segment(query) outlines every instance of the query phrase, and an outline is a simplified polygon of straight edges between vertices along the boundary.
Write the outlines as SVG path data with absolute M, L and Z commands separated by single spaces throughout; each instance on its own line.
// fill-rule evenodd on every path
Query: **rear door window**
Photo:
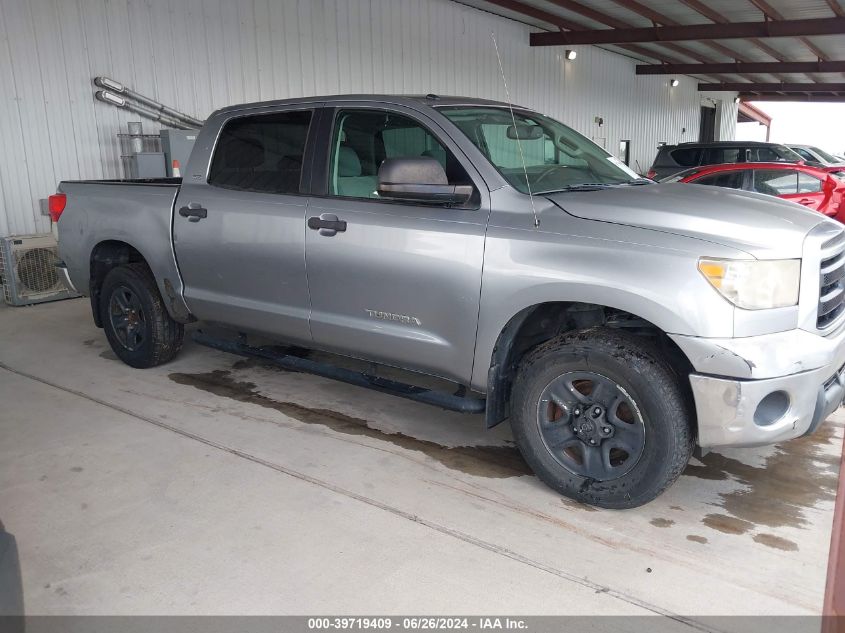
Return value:
M 731 147 L 729 148 L 710 148 L 706 150 L 703 164 L 728 164 L 732 163 L 745 162 L 745 154 L 742 148 Z
M 218 139 L 209 173 L 208 184 L 222 188 L 267 193 L 300 193 L 302 189 L 303 161 L 308 133 L 313 111 L 305 110 L 241 117 L 232 120 L 225 124 Z
M 672 151 L 671 155 L 676 164 L 680 166 L 689 167 L 698 166 L 702 152 L 701 148 L 680 148 Z
M 744 175 L 745 172 L 741 170 L 732 170 L 703 177 L 693 181 L 695 184 L 715 186 L 736 189 L 741 189 L 743 185 Z
M 755 170 L 753 181 L 753 190 L 756 192 L 776 196 L 790 195 L 798 193 L 798 179 L 799 173 L 795 170 Z

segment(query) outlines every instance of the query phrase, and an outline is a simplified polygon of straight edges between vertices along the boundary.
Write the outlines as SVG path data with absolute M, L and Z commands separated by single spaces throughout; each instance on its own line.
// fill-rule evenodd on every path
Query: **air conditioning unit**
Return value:
M 41 235 L 11 236 L 0 238 L 0 283 L 2 283 L 4 298 L 7 304 L 16 306 L 27 305 L 79 296 L 67 288 L 54 265 L 58 260 L 58 249 L 56 240 L 51 234 Z

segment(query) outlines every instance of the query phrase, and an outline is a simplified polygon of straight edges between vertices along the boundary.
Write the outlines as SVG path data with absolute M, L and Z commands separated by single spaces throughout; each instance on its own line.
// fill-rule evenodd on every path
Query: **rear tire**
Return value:
M 163 364 L 173 359 L 181 349 L 184 333 L 183 325 L 173 320 L 167 312 L 153 275 L 144 263 L 132 263 L 112 269 L 105 277 L 100 295 L 100 313 L 105 333 L 113 351 L 124 363 L 136 368 L 148 368 Z
M 521 362 L 513 388 L 511 426 L 520 451 L 539 478 L 550 487 L 571 498 L 603 508 L 633 508 L 653 500 L 679 477 L 690 459 L 694 445 L 692 416 L 680 380 L 649 340 L 614 329 L 594 328 L 560 336 L 538 346 L 528 353 Z

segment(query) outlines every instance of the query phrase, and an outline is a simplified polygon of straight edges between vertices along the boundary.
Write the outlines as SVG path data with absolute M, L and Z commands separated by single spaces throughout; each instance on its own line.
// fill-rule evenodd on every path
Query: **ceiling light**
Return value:
M 573 50 L 566 50 L 565 53 L 565 58 L 568 60 L 575 60 L 577 56 L 577 51 Z
M 670 82 L 670 86 L 673 87 L 677 87 L 679 84 L 679 80 L 675 79 L 671 79 Z

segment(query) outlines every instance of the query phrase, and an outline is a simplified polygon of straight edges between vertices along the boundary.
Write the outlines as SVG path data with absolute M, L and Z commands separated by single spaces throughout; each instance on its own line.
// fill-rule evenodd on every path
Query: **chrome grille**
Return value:
M 817 317 L 817 329 L 827 329 L 845 313 L 845 232 L 841 232 L 821 246 L 824 253 L 820 270 L 820 290 Z

